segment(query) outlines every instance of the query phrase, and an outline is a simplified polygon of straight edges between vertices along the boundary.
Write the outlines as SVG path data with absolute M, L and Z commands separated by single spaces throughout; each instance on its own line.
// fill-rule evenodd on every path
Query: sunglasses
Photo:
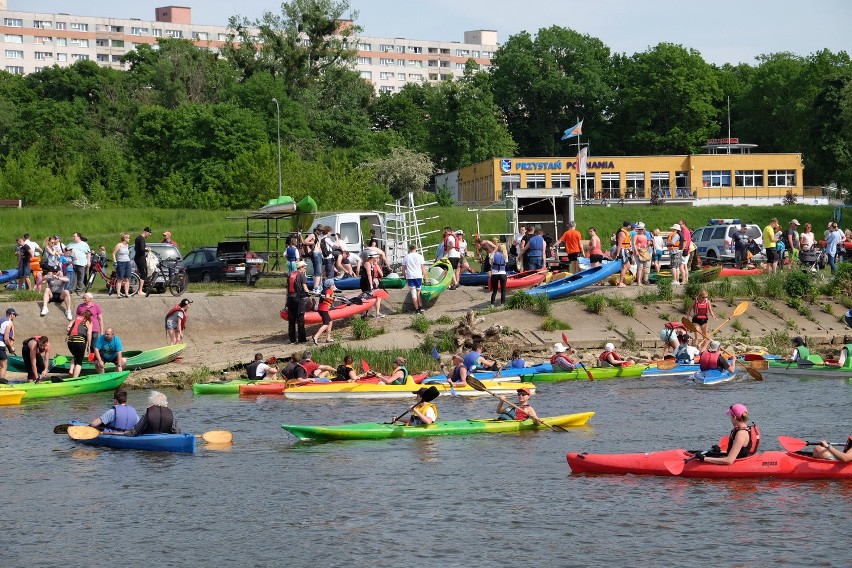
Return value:
M 529 393 L 523 392 L 517 392 L 518 396 L 530 396 Z

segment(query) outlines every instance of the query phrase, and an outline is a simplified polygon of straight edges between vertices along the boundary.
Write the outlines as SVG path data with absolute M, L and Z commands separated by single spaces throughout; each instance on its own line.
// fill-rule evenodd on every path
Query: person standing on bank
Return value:
M 136 265 L 139 278 L 141 283 L 135 295 L 140 295 L 143 291 L 143 285 L 147 279 L 147 266 L 146 253 L 148 249 L 146 239 L 151 236 L 152 233 L 150 227 L 145 227 L 140 235 L 137 236 L 134 242 L 134 261 Z
M 141 434 L 158 433 L 180 433 L 177 422 L 171 410 L 167 407 L 168 403 L 167 398 L 164 394 L 157 391 L 151 391 L 148 401 L 149 406 L 146 410 L 144 415 L 135 425 L 132 429 L 126 431 L 124 435 L 131 436 L 137 436 Z
M 506 297 L 507 271 L 506 269 L 507 257 L 505 245 L 501 243 L 493 253 L 489 255 L 489 279 L 491 290 L 491 299 L 490 304 L 492 307 L 496 306 L 495 302 L 497 293 L 499 287 L 500 293 L 500 306 L 504 305 Z
M 582 235 L 576 228 L 576 221 L 573 220 L 569 222 L 569 227 L 558 240 L 564 245 L 570 265 L 569 269 L 574 275 L 579 271 L 579 265 L 578 258 L 584 254 L 581 245 Z
M 424 313 L 421 287 L 424 281 L 428 281 L 428 276 L 425 259 L 417 250 L 416 244 L 410 245 L 408 254 L 404 257 L 402 265 L 403 275 L 409 288 L 415 313 Z
M 5 317 L 0 320 L 0 380 L 5 381 L 7 366 L 8 355 L 15 355 L 14 340 L 14 321 L 18 315 L 14 308 L 8 308 L 5 313 Z
M 179 304 L 171 308 L 165 317 L 165 327 L 167 335 L 171 345 L 175 345 L 183 341 L 183 333 L 186 327 L 188 316 L 188 311 L 189 305 L 193 303 L 190 299 L 183 298 Z
M 87 270 L 91 262 L 91 250 L 87 242 L 83 240 L 82 236 L 79 232 L 75 232 L 72 236 L 72 242 L 68 247 L 74 252 L 73 261 L 74 280 L 72 284 L 75 293 L 79 296 L 82 294 Z
M 304 261 L 297 261 L 297 271 L 288 275 L 288 291 L 286 303 L 288 314 L 288 329 L 289 339 L 291 344 L 306 342 L 305 319 L 306 303 L 311 292 L 308 287 L 306 274 L 307 266 Z

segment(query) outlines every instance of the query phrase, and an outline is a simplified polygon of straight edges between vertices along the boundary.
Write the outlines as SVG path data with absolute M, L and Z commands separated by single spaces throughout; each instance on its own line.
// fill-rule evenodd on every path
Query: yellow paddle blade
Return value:
M 766 360 L 758 360 L 756 361 L 751 361 L 748 366 L 753 369 L 758 370 L 767 370 L 769 367 L 769 362 Z
M 206 432 L 200 436 L 205 442 L 212 444 L 228 444 L 232 443 L 233 435 L 230 431 L 222 430 L 215 430 Z
M 751 367 L 745 366 L 746 370 L 751 377 L 758 381 L 762 381 L 763 377 L 761 373 L 755 369 Z
M 658 361 L 656 364 L 658 370 L 669 370 L 673 369 L 678 365 L 674 359 L 670 359 L 668 360 Z
M 738 304 L 731 316 L 731 318 L 741 316 L 749 307 L 749 301 L 744 301 Z
M 98 430 L 90 426 L 73 425 L 68 427 L 67 433 L 72 439 L 79 440 L 89 440 L 97 437 L 102 433 Z

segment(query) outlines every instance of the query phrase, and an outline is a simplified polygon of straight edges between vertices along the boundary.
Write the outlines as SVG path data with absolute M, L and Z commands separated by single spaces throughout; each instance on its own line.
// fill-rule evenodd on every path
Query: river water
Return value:
M 669 378 L 542 384 L 531 402 L 542 416 L 589 410 L 597 412 L 589 426 L 564 433 L 545 431 L 511 435 L 483 435 L 354 442 L 300 443 L 279 427 L 281 422 L 327 424 L 388 419 L 406 409 L 406 401 L 291 401 L 276 397 L 194 396 L 188 391 L 165 391 L 184 431 L 232 430 L 236 439 L 229 452 L 200 448 L 196 455 L 123 451 L 77 446 L 66 436 L 52 434 L 52 427 L 71 418 L 92 419 L 110 404 L 111 393 L 38 401 L 18 407 L 0 407 L 0 448 L 4 476 L 0 494 L 5 530 L 0 550 L 0 566 L 141 566 L 155 563 L 174 566 L 356 566 L 489 567 L 503 565 L 550 566 L 851 566 L 848 535 L 852 513 L 852 482 L 726 481 L 586 475 L 571 475 L 565 459 L 566 451 L 631 452 L 677 447 L 707 448 L 728 432 L 730 423 L 724 412 L 733 402 L 745 402 L 764 433 L 762 449 L 780 449 L 775 435 L 843 441 L 850 432 L 852 380 L 841 378 L 805 379 L 767 372 L 762 383 L 749 379 L 708 388 Z M 488 396 L 475 399 L 438 398 L 441 419 L 491 416 L 497 401 Z M 131 390 L 130 401 L 139 411 L 145 406 L 147 392 Z

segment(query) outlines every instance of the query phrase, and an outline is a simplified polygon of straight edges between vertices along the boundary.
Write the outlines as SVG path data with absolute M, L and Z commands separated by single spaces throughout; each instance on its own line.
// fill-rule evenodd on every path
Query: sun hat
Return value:
M 460 229 L 456 231 L 455 234 L 464 235 L 464 231 Z
M 554 353 L 563 353 L 567 351 L 567 347 L 560 342 L 556 342 L 558 343 L 555 343 L 552 349 Z
M 521 387 L 523 388 L 518 388 L 517 391 L 518 394 L 524 393 L 528 395 L 531 395 L 531 389 L 530 389 L 526 387 Z
M 681 226 L 679 224 L 676 224 L 672 225 L 671 229 L 674 230 L 680 231 L 681 230 Z
M 414 391 L 411 393 L 422 397 L 422 395 L 426 393 L 429 389 L 428 387 L 422 387 L 416 391 Z
M 643 221 L 642 223 L 641 221 L 636 224 L 636 229 L 645 229 L 645 225 Z
M 171 237 L 171 232 L 167 231 L 165 231 L 164 233 L 163 231 L 163 235 L 167 237 Z
M 738 403 L 731 406 L 726 412 L 726 414 L 734 416 L 738 418 L 749 412 L 747 408 L 744 404 Z
M 298 261 L 296 265 L 298 270 L 298 268 L 306 267 L 307 265 L 305 261 Z
M 607 343 L 606 343 L 604 347 L 605 351 L 610 352 L 614 351 L 615 347 L 613 343 L 609 342 Z
M 721 347 L 721 345 L 719 341 L 714 340 L 709 344 L 708 349 L 711 352 L 718 352 Z
M 799 226 L 800 224 L 797 219 L 793 219 L 791 222 L 791 224 Z

